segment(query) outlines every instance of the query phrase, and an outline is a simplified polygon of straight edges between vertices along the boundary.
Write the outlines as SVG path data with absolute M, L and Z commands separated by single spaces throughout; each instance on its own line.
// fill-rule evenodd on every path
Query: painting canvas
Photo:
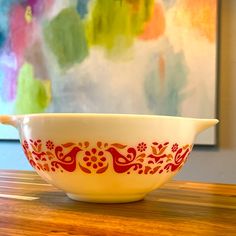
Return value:
M 115 113 L 150 114 L 207 118 L 215 118 L 216 103 L 217 21 L 217 0 L 67 0 L 0 0 L 0 114 L 23 114 L 48 112 Z M 196 139 L 197 144 L 215 144 L 215 130 L 211 128 Z M 18 137 L 14 128 L 0 126 L 0 139 L 14 139 Z

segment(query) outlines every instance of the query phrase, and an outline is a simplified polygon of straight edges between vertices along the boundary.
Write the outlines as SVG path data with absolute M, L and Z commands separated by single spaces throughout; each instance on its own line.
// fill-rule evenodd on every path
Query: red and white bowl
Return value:
M 183 166 L 192 149 L 195 137 L 201 131 L 217 123 L 217 119 L 199 119 L 162 116 L 107 114 L 54 114 L 40 114 L 13 116 L 0 116 L 0 122 L 12 125 L 18 129 L 23 150 L 30 164 L 43 179 L 62 190 L 72 199 L 90 202 L 127 202 L 136 201 L 144 198 L 146 194 L 158 188 L 174 176 Z

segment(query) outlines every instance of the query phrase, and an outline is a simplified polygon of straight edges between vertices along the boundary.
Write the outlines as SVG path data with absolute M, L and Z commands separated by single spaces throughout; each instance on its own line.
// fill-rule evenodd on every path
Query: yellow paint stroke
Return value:
M 25 15 L 24 16 L 27 23 L 31 23 L 32 22 L 32 18 L 33 18 L 31 6 L 27 6 L 25 11 Z
M 118 0 L 114 1 L 110 0 L 100 0 L 95 2 L 92 9 L 89 20 L 86 26 L 86 33 L 88 42 L 90 46 L 100 46 L 106 49 L 109 55 L 120 55 L 132 46 L 136 37 L 140 35 L 143 30 L 144 24 L 149 20 L 151 16 L 151 12 L 153 12 L 154 2 L 153 0 L 144 1 L 142 0 L 124 0 L 126 1 Z
M 214 43 L 216 39 L 216 12 L 217 0 L 180 0 L 177 5 L 176 10 L 175 22 L 180 25 L 183 26 L 190 28 L 194 28 L 196 29 L 205 37 L 212 43 Z
M 41 81 L 44 86 L 45 90 L 47 97 L 46 95 L 47 99 L 46 103 L 49 104 L 50 103 L 52 99 L 51 90 L 51 81 L 49 80 L 41 80 Z

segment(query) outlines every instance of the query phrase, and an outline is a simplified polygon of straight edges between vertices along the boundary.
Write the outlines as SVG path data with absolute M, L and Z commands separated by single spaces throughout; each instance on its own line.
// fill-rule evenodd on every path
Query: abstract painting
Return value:
M 217 0 L 65 0 L 0 0 L 0 114 L 21 114 L 51 112 L 114 113 L 149 114 L 211 118 L 215 117 L 217 77 L 216 73 L 217 51 Z M 210 129 L 197 139 L 198 144 L 215 144 L 215 129 Z M 0 139 L 15 139 L 17 135 L 13 128 L 0 126 Z

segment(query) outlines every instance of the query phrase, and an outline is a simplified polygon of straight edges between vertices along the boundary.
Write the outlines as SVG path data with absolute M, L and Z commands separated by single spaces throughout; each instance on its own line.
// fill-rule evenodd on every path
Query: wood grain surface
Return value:
M 174 181 L 170 182 L 161 188 L 147 195 L 146 199 L 138 202 L 121 204 L 99 204 L 78 202 L 71 200 L 61 191 L 46 183 L 35 172 L 11 171 L 2 171 L 0 173 L 0 236 L 23 236 L 46 235 L 60 236 L 73 235 L 90 235 L 94 236 L 101 235 L 156 235 L 160 236 L 175 235 L 179 235 L 183 236 L 188 235 L 204 235 L 209 236 L 213 235 L 232 236 L 236 235 L 236 185 L 214 184 Z

